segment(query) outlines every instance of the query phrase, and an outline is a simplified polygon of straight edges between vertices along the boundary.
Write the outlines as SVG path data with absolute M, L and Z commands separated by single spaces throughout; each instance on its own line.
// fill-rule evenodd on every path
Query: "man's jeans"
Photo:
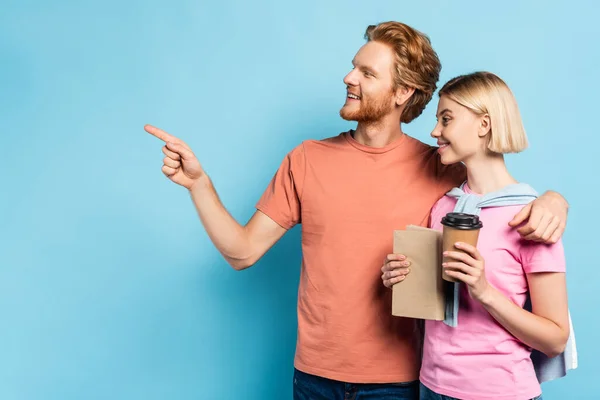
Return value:
M 400 383 L 378 384 L 362 384 L 346 383 L 312 375 L 296 370 L 294 370 L 294 382 L 293 397 L 294 400 L 418 400 L 419 396 L 419 381 Z

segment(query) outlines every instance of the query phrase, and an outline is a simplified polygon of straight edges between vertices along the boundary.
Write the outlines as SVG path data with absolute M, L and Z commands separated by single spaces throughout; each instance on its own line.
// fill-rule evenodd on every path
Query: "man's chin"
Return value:
M 349 112 L 343 108 L 342 108 L 339 113 L 342 119 L 349 121 L 354 121 L 358 122 L 360 118 L 359 119 L 359 115 L 355 112 Z

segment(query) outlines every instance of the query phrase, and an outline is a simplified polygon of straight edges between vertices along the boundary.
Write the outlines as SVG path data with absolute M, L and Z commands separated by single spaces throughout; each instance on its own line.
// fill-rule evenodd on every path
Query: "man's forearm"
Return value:
M 215 246 L 224 257 L 235 269 L 243 269 L 250 266 L 256 261 L 249 236 L 246 228 L 238 223 L 231 215 L 222 204 L 214 187 L 208 176 L 204 175 L 190 190 L 190 194 L 198 214 L 203 225 L 211 240 Z

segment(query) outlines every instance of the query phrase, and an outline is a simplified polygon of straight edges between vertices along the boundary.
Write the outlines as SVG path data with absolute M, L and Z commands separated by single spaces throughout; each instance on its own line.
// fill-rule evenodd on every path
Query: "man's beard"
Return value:
M 350 110 L 345 104 L 340 111 L 340 116 L 344 119 L 350 121 L 355 121 L 363 123 L 370 123 L 379 121 L 391 111 L 391 104 L 393 96 L 393 92 L 389 92 L 386 96 L 379 99 L 374 99 L 366 97 L 361 98 L 358 109 L 354 110 Z

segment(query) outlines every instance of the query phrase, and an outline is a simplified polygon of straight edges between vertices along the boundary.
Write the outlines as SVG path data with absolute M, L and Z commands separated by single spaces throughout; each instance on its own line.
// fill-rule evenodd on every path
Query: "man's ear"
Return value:
M 395 90 L 395 102 L 397 106 L 401 106 L 407 103 L 415 91 L 415 88 L 401 86 Z

